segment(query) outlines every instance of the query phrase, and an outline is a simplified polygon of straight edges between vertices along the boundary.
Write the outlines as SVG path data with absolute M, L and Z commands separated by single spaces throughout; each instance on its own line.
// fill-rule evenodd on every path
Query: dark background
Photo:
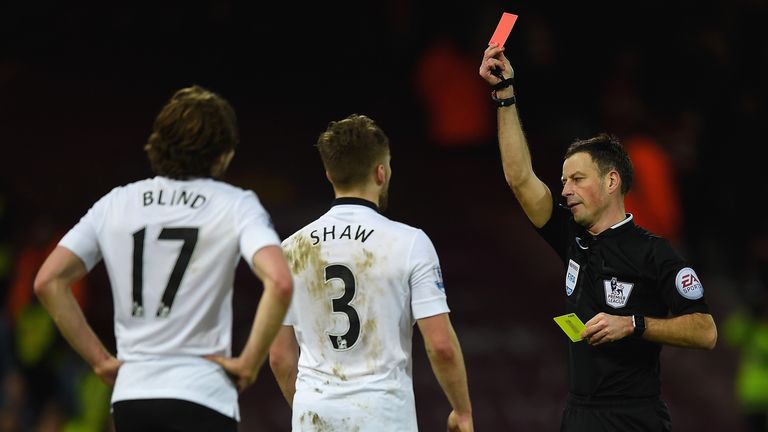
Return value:
M 328 122 L 357 112 L 373 117 L 391 138 L 393 172 L 389 217 L 425 229 L 440 255 L 453 320 L 465 354 L 477 431 L 557 430 L 566 392 L 566 338 L 550 319 L 562 313 L 562 264 L 531 228 L 504 181 L 495 138 L 495 112 L 478 69 L 487 42 L 503 10 L 520 16 L 505 48 L 515 70 L 518 105 L 539 176 L 557 193 L 563 151 L 572 140 L 608 131 L 624 138 L 639 134 L 654 137 L 671 157 L 683 215 L 678 247 L 702 278 L 715 321 L 720 325 L 732 312 L 764 300 L 758 248 L 765 237 L 764 188 L 768 2 L 759 0 L 607 2 L 442 2 L 430 1 L 275 3 L 228 1 L 76 4 L 44 0 L 0 3 L 0 193 L 3 295 L 18 276 L 21 251 L 54 241 L 112 187 L 152 175 L 142 149 L 156 113 L 176 89 L 196 83 L 226 96 L 238 113 L 242 140 L 225 180 L 257 192 L 283 238 L 324 212 L 333 196 L 313 144 Z M 664 391 L 677 431 L 746 429 L 733 385 L 740 354 L 722 338 L 713 352 L 664 348 L 662 358 Z M 24 367 L 12 398 L 5 382 L 5 416 L 14 399 L 22 430 L 56 430 L 78 411 L 52 381 L 43 393 L 28 381 Z M 266 364 L 256 384 L 241 396 L 242 430 L 289 431 L 290 413 Z M 441 431 L 450 408 L 429 368 L 419 335 L 414 336 L 414 382 L 421 430 Z M 113 344 L 109 287 L 101 264 L 89 278 L 87 316 L 108 344 Z M 256 279 L 241 267 L 236 286 L 235 348 L 241 347 L 260 293 Z M 4 312 L 4 378 L 19 369 L 13 350 L 15 322 Z M 459 138 L 434 131 L 464 124 L 471 132 Z

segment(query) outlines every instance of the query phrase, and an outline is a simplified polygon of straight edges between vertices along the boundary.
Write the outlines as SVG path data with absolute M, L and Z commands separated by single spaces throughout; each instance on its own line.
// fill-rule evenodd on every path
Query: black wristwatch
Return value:
M 646 329 L 645 317 L 642 315 L 632 315 L 632 320 L 634 329 L 633 336 L 637 338 L 642 338 L 643 334 Z

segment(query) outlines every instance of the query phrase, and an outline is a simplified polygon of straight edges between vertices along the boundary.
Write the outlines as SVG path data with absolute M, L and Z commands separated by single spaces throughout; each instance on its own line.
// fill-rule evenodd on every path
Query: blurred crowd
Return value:
M 0 431 L 109 431 L 109 388 L 99 382 L 60 336 L 32 293 L 32 282 L 42 260 L 91 202 L 117 185 L 151 175 L 141 148 L 157 108 L 176 89 L 196 82 L 229 97 L 238 112 L 242 138 L 228 181 L 257 191 L 283 237 L 323 213 L 332 198 L 312 143 L 328 121 L 353 112 L 370 115 L 391 133 L 394 172 L 390 216 L 426 230 L 440 254 L 454 325 L 464 348 L 478 430 L 501 431 L 556 430 L 565 394 L 565 339 L 550 320 L 562 310 L 562 274 L 552 274 L 558 260 L 534 234 L 504 183 L 495 140 L 495 114 L 487 86 L 476 73 L 486 43 L 503 10 L 520 16 L 505 48 L 515 70 L 518 102 L 536 169 L 553 190 L 558 190 L 562 155 L 569 142 L 605 131 L 618 135 L 631 153 L 638 179 L 627 201 L 639 224 L 670 239 L 696 267 L 721 335 L 713 353 L 664 348 L 662 379 L 676 430 L 768 431 L 768 220 L 762 212 L 768 109 L 768 4 L 765 0 L 650 2 L 634 5 L 484 1 L 476 4 L 403 1 L 294 7 L 281 3 L 269 14 L 263 5 L 214 0 L 194 6 L 172 1 L 146 9 L 128 4 L 79 6 L 52 1 L 0 4 L 0 138 L 4 152 L 0 180 Z M 243 430 L 288 431 L 289 411 L 267 370 L 242 397 Z M 414 382 L 421 427 L 426 432 L 441 430 L 448 407 L 430 373 L 418 339 L 414 341 Z M 110 286 L 100 268 L 73 289 L 100 337 L 113 343 Z M 245 269 L 236 279 L 235 349 L 242 345 L 259 291 Z

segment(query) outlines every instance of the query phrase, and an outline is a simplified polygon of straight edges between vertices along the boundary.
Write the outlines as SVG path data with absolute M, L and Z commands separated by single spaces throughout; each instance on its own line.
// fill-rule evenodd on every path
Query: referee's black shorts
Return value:
M 665 402 L 659 397 L 623 400 L 602 400 L 598 401 L 588 398 L 572 395 L 568 396 L 561 424 L 561 432 L 671 432 L 671 418 Z
M 112 404 L 112 414 L 116 432 L 207 432 L 212 431 L 237 432 L 238 424 L 236 420 L 207 407 L 188 401 L 176 399 L 138 399 L 118 401 Z

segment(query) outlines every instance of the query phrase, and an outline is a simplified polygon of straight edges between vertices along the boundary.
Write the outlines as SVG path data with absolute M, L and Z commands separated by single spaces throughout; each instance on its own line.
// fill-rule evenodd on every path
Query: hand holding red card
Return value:
M 517 15 L 504 12 L 489 42 L 489 45 L 494 44 L 500 47 L 504 46 L 509 35 L 517 19 Z M 491 73 L 504 82 L 504 77 L 498 68 L 492 68 Z

